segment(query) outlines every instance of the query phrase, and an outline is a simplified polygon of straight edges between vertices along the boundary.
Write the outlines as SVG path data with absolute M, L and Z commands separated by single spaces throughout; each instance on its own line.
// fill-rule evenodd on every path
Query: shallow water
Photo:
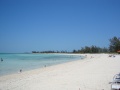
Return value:
M 72 61 L 77 60 L 83 58 L 82 56 L 78 55 L 73 55 L 57 54 L 0 54 L 0 58 L 4 59 L 2 60 L 4 61 L 0 61 L 0 76 L 14 73 L 18 73 L 20 70 L 21 68 L 24 71 L 35 69 L 40 68 L 47 66 L 55 65 L 58 64 Z

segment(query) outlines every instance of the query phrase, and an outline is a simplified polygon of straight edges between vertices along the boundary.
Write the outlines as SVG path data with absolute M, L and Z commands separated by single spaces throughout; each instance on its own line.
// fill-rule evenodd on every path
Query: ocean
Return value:
M 72 61 L 77 60 L 83 58 L 85 58 L 79 55 L 74 55 L 70 54 L 72 55 L 68 54 L 70 55 L 62 54 L 0 54 L 0 76 L 6 75 L 10 74 L 17 73 L 21 70 L 19 69 L 22 69 L 22 71 L 26 71 L 35 69 L 40 68 L 47 67 L 53 65 L 59 64 Z

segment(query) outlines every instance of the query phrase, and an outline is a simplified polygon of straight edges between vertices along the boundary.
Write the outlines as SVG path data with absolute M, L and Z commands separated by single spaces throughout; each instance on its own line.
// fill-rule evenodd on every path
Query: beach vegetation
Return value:
M 80 48 L 82 49 L 76 50 L 75 49 L 71 52 L 69 52 L 65 50 L 64 52 L 64 50 L 60 51 L 56 50 L 58 51 L 50 51 L 52 50 L 46 51 L 32 51 L 32 53 L 108 53 L 109 51 L 109 49 L 105 47 L 103 48 L 101 48 L 93 45 L 91 46 L 87 46 Z
M 60 51 L 56 50 L 58 51 L 47 50 L 49 51 L 32 51 L 32 53 L 71 53 L 67 51 L 66 50 L 64 51 L 65 50 Z
M 57 51 L 59 50 L 55 51 L 50 50 L 46 51 L 32 51 L 32 53 L 117 53 L 115 52 L 120 51 L 120 38 L 116 37 L 112 37 L 114 38 L 109 39 L 110 43 L 109 47 L 102 47 L 102 48 L 94 45 L 90 46 L 81 47 L 81 49 L 75 50 L 75 49 L 71 52 L 65 51 L 67 50 Z
M 73 50 L 73 53 L 108 53 L 109 52 L 108 48 L 104 47 L 105 48 L 101 48 L 93 45 L 91 46 L 87 46 L 83 47 L 79 50 Z
M 110 41 L 109 50 L 111 53 L 116 53 L 119 49 L 120 51 L 120 38 L 119 38 L 115 36 L 108 41 Z

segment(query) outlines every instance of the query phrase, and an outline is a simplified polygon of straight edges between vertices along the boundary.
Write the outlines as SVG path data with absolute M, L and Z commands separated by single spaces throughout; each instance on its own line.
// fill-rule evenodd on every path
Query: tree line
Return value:
M 82 47 L 82 48 L 78 50 L 74 50 L 71 52 L 65 51 L 67 50 L 63 51 L 64 50 L 60 51 L 50 51 L 52 50 L 46 51 L 32 51 L 32 53 L 116 53 L 119 49 L 120 51 L 120 38 L 119 38 L 115 36 L 116 37 L 114 37 L 108 40 L 110 41 L 109 47 L 103 47 L 103 48 L 96 46 L 95 45 Z
M 72 52 L 65 51 L 61 50 L 63 51 L 53 51 L 49 50 L 47 51 L 32 51 L 32 53 L 70 53 Z
M 104 48 L 106 47 L 102 48 L 95 46 L 91 45 L 93 46 L 88 47 L 88 46 L 83 47 L 79 50 L 73 50 L 73 53 L 108 53 L 109 52 L 108 48 Z

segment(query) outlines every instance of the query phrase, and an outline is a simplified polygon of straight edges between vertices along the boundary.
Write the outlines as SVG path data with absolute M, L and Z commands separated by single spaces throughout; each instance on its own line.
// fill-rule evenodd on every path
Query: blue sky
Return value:
M 71 51 L 74 49 L 81 49 L 81 47 L 95 45 L 101 47 L 108 47 L 109 45 L 109 39 L 115 36 L 120 37 L 120 0 L 0 0 L 0 52 L 13 52 L 11 53 L 18 52 L 30 52 L 33 50 L 39 51 L 48 50 L 64 50 Z

